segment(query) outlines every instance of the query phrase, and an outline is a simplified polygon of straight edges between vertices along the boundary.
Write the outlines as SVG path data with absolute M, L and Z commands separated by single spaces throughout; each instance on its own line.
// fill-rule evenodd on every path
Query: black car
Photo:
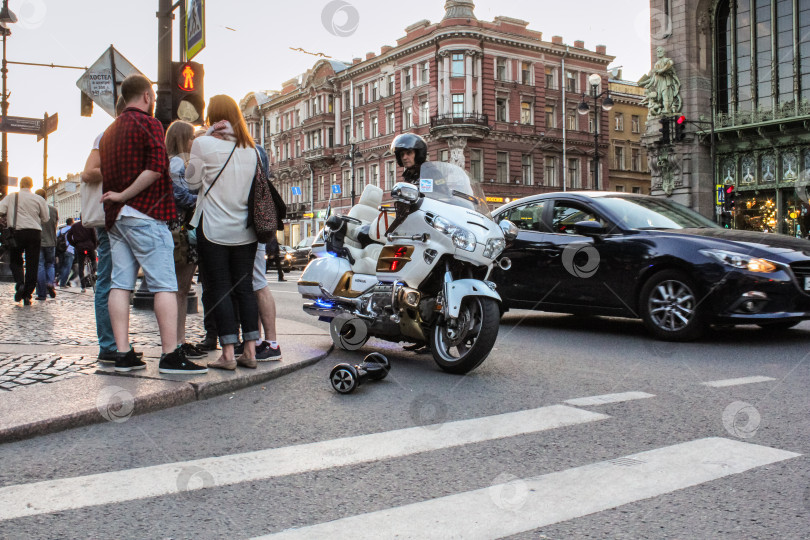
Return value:
M 295 268 L 304 269 L 310 260 L 313 242 L 315 240 L 315 236 L 309 236 L 299 242 L 292 251 L 292 266 Z
M 279 256 L 281 260 L 282 272 L 288 272 L 292 271 L 293 267 L 292 263 L 294 250 L 290 247 L 285 245 L 279 245 Z M 268 252 L 265 256 L 267 261 L 266 272 L 270 272 L 276 269 L 275 256 Z
M 613 192 L 559 192 L 526 197 L 501 207 L 494 213 L 496 220 L 509 219 L 520 229 L 516 240 L 503 254 L 512 261 L 508 271 L 498 267 L 491 274 L 507 307 L 566 313 L 640 318 L 655 337 L 675 341 L 695 340 L 711 324 L 755 324 L 767 329 L 784 330 L 810 318 L 810 241 L 782 235 L 724 229 L 686 207 L 662 198 Z

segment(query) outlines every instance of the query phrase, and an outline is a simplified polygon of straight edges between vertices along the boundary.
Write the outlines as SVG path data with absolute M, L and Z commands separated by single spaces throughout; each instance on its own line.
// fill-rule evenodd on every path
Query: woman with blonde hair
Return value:
M 204 136 L 194 139 L 189 163 L 186 168 L 186 178 L 190 189 L 199 189 L 196 210 L 190 224 L 197 228 L 197 239 L 202 273 L 206 276 L 204 287 L 209 287 L 213 297 L 214 313 L 222 354 L 215 362 L 209 363 L 209 367 L 232 370 L 238 365 L 251 368 L 256 368 L 255 341 L 259 338 L 258 325 L 258 306 L 252 287 L 252 274 L 257 244 L 255 230 L 248 226 L 248 198 L 257 166 L 257 153 L 243 116 L 235 100 L 229 96 L 218 95 L 211 98 L 207 111 L 207 121 L 210 127 Z M 234 309 L 238 309 L 245 346 L 241 357 L 234 359 L 234 347 L 238 342 L 238 329 Z
M 185 178 L 187 162 L 189 158 L 194 136 L 194 125 L 183 121 L 175 121 L 167 128 L 165 140 L 169 162 L 169 170 L 173 186 L 173 192 L 178 218 L 169 223 L 175 245 L 174 258 L 177 283 L 177 341 L 187 358 L 195 359 L 204 358 L 207 354 L 186 341 L 185 329 L 188 295 L 198 261 L 196 249 L 190 245 L 188 237 L 188 225 L 195 210 L 197 199 L 196 191 L 191 191 Z

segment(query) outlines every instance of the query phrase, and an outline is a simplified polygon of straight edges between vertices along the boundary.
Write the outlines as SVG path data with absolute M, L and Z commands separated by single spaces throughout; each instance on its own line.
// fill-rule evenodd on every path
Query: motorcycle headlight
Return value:
M 492 238 L 487 241 L 483 253 L 484 257 L 492 259 L 496 257 L 502 252 L 505 247 L 505 240 L 502 238 Z
M 433 220 L 432 225 L 436 230 L 450 236 L 455 247 L 469 251 L 474 251 L 477 241 L 475 235 L 469 231 L 441 217 L 437 216 Z
M 778 271 L 779 267 L 775 264 L 767 260 L 740 253 L 722 250 L 712 249 L 699 250 L 702 254 L 710 257 L 727 266 L 759 273 L 770 273 Z

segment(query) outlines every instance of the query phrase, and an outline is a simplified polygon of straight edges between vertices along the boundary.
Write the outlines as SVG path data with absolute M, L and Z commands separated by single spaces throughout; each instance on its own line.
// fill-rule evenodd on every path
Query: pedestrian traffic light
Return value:
M 172 62 L 172 120 L 183 120 L 201 126 L 204 122 L 204 95 L 203 90 L 204 72 L 203 65 L 196 62 Z
M 683 141 L 685 137 L 686 119 L 685 115 L 681 115 L 675 120 L 674 137 L 674 142 L 679 142 Z
M 662 117 L 659 119 L 661 126 L 658 132 L 661 132 L 660 142 L 663 144 L 670 144 L 670 117 Z

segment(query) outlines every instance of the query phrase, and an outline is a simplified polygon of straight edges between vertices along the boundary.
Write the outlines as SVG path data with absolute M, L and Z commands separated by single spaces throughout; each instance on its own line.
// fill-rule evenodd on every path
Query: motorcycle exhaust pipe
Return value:
M 505 271 L 509 270 L 512 266 L 511 259 L 507 257 L 503 257 L 499 259 L 497 263 L 499 267 L 500 268 Z

